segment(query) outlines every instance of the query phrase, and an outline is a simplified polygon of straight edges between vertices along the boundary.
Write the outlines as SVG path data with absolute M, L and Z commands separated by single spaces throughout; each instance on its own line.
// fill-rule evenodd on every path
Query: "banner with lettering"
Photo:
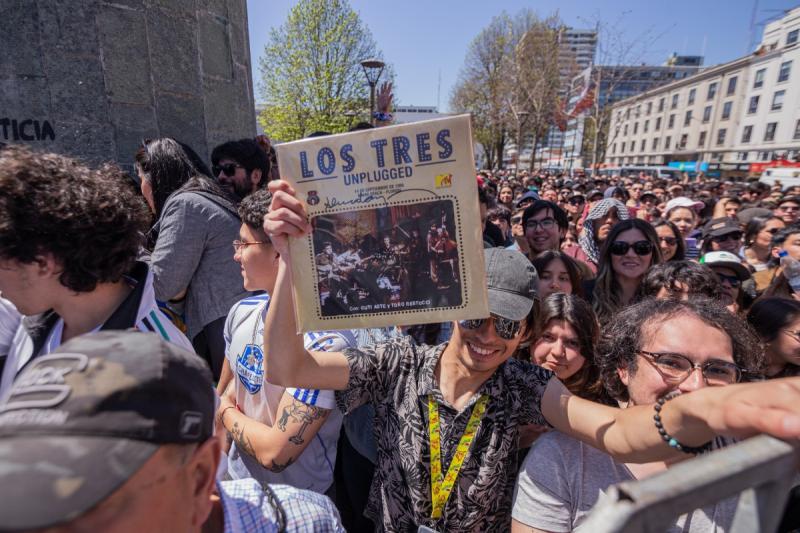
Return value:
M 281 177 L 294 185 L 299 199 L 305 202 L 313 230 L 311 236 L 291 240 L 290 246 L 293 271 L 297 321 L 300 331 L 407 325 L 489 317 L 482 238 L 469 115 L 460 116 L 301 140 L 276 146 Z

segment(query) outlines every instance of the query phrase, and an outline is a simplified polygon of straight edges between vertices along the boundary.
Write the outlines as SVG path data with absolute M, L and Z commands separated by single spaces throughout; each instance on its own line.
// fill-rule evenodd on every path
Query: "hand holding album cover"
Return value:
M 469 119 L 468 115 L 308 139 L 276 146 L 282 177 L 296 189 L 298 198 L 305 202 L 313 230 L 310 236 L 290 241 L 297 324 L 301 331 L 407 325 L 489 316 L 484 268 L 482 236 Z

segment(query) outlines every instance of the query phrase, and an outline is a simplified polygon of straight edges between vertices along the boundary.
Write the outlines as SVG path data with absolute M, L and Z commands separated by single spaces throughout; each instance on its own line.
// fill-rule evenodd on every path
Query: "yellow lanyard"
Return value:
M 483 394 L 475 404 L 464 433 L 459 442 L 445 476 L 442 476 L 440 424 L 438 405 L 434 399 L 432 394 L 428 396 L 429 417 L 429 429 L 430 447 L 432 511 L 431 518 L 436 519 L 441 517 L 444 507 L 452 491 L 453 486 L 463 463 L 469 451 L 470 446 L 486 408 L 488 396 Z

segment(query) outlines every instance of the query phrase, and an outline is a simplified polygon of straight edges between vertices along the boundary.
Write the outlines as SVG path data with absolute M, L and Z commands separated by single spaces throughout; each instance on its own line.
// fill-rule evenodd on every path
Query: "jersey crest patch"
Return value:
M 241 355 L 237 359 L 237 374 L 241 383 L 243 384 L 248 393 L 253 394 L 257 393 L 261 389 L 263 382 L 263 353 L 261 347 L 252 344 L 248 344 Z

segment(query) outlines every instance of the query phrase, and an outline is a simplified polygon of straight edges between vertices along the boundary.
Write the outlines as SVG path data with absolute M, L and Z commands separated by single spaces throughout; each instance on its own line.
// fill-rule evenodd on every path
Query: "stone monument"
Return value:
M 93 163 L 112 160 L 130 169 L 134 155 L 143 139 L 170 136 L 192 146 L 201 156 L 208 157 L 215 144 L 256 134 L 247 19 L 246 0 L 0 0 L 0 18 L 3 22 L 0 47 L 0 142 L 28 144 L 38 148 L 79 157 Z

